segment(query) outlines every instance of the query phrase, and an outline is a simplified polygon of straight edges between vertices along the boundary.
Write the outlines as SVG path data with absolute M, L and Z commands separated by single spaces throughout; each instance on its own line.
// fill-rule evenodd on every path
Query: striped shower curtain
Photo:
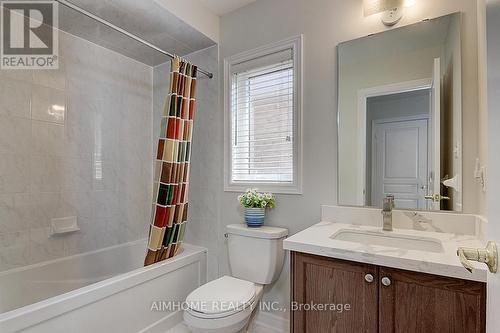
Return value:
M 148 246 L 145 262 L 146 266 L 165 259 L 175 256 L 179 249 L 183 239 L 187 220 L 188 202 L 188 189 L 191 143 L 193 128 L 193 119 L 195 104 L 195 94 L 197 67 L 175 56 L 171 63 L 170 84 L 168 97 L 166 101 L 161 121 L 161 130 L 157 148 L 154 178 L 153 204 Z

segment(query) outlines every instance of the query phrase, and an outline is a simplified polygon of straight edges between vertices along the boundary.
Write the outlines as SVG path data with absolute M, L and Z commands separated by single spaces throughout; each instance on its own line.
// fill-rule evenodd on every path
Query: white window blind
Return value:
M 231 183 L 266 184 L 294 184 L 294 143 L 295 137 L 294 90 L 294 63 L 291 48 L 232 65 L 230 74 L 231 82 Z

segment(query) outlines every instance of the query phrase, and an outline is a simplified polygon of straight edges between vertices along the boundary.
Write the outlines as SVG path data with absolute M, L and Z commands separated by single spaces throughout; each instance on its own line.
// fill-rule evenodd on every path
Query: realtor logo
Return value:
M 58 69 L 58 9 L 57 2 L 53 1 L 0 1 L 1 11 L 1 36 L 0 65 L 1 69 Z

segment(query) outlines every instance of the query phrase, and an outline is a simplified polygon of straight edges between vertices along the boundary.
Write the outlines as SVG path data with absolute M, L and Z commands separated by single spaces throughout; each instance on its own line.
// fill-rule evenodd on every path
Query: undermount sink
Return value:
M 336 240 L 363 244 L 377 246 L 383 246 L 401 249 L 440 253 L 444 251 L 440 240 L 428 237 L 423 237 L 400 234 L 393 232 L 388 233 L 384 232 L 360 230 L 341 229 L 329 238 Z

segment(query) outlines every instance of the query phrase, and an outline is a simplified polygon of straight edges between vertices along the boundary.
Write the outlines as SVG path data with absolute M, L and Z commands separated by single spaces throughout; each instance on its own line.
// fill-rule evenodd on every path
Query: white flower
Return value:
M 273 208 L 275 205 L 275 196 L 271 193 L 264 193 L 258 192 L 258 189 L 254 188 L 249 188 L 246 192 L 238 196 L 238 200 L 243 207 L 248 208 L 253 208 L 257 207 L 264 208 Z

